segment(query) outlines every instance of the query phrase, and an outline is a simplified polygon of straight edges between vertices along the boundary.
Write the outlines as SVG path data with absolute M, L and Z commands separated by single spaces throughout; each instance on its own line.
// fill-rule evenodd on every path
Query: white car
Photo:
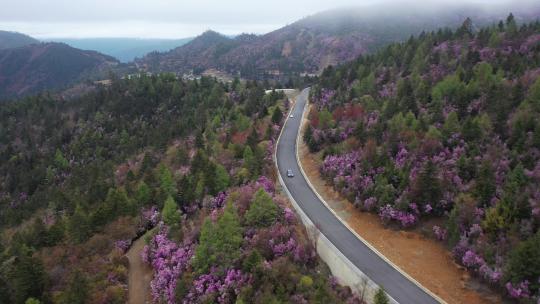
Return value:
M 287 172 L 287 176 L 290 177 L 294 177 L 294 173 L 293 173 L 292 169 L 288 169 Z
M 289 117 L 291 118 L 294 118 L 294 115 L 292 114 L 291 113 Z

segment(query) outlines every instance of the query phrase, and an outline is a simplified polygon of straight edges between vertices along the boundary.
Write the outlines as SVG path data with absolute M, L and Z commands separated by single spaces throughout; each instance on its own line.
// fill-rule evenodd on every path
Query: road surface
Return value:
M 440 303 L 412 282 L 373 251 L 349 230 L 320 200 L 310 187 L 301 172 L 296 159 L 296 140 L 301 123 L 302 114 L 308 99 L 309 89 L 305 89 L 298 97 L 291 114 L 295 117 L 287 119 L 277 146 L 276 156 L 279 173 L 284 181 L 287 188 L 300 207 L 320 230 L 348 259 L 377 284 L 384 287 L 387 293 L 398 302 L 404 304 L 419 304 Z M 291 178 L 287 176 L 287 169 L 292 169 L 295 176 Z

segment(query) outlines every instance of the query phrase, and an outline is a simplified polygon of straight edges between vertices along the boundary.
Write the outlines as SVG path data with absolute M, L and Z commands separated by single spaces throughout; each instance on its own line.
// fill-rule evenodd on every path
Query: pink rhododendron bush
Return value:
M 425 34 L 401 44 L 395 44 L 374 56 L 362 57 L 350 65 L 326 69 L 319 85 L 312 89 L 311 100 L 314 106 L 309 114 L 310 122 L 303 138 L 311 152 L 321 152 L 321 175 L 360 210 L 376 213 L 385 224 L 398 228 L 409 228 L 425 224 L 429 218 L 438 218 L 439 225 L 427 227 L 436 239 L 446 243 L 458 262 L 511 298 L 527 303 L 540 301 L 540 190 L 540 79 L 537 68 L 540 61 L 539 23 L 517 27 L 514 18 L 510 17 L 496 26 L 473 32 L 468 21 L 456 31 L 443 31 Z
M 181 227 L 171 223 L 160 222 L 151 232 L 141 255 L 143 261 L 152 267 L 154 275 L 151 284 L 152 298 L 155 303 L 236 303 L 243 301 L 265 303 L 275 301 L 302 303 L 337 303 L 347 301 L 351 303 L 360 303 L 348 290 L 330 283 L 328 270 L 320 262 L 304 231 L 299 225 L 295 214 L 288 206 L 284 198 L 276 194 L 273 182 L 263 176 L 255 181 L 220 193 L 209 200 L 207 206 L 191 210 L 190 216 L 184 217 Z

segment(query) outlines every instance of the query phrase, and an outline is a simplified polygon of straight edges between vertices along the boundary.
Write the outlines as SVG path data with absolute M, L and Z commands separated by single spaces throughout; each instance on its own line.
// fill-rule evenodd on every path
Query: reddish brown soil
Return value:
M 472 278 L 466 270 L 454 262 L 448 250 L 440 243 L 435 240 L 425 237 L 419 231 L 403 231 L 390 229 L 384 226 L 376 215 L 360 211 L 325 183 L 319 172 L 320 156 L 309 152 L 301 140 L 299 152 L 302 165 L 312 184 L 335 212 L 343 219 L 362 237 L 396 265 L 432 292 L 448 303 L 502 303 L 501 298 L 484 285 Z

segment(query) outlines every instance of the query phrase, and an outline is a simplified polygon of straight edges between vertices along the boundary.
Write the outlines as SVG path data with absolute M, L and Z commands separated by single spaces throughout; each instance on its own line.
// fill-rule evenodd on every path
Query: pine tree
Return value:
M 74 214 L 69 218 L 68 225 L 68 232 L 72 240 L 76 243 L 81 243 L 87 240 L 90 235 L 91 231 L 90 229 L 89 218 L 80 205 L 77 205 Z
M 476 181 L 475 193 L 478 199 L 481 206 L 489 206 L 492 198 L 495 194 L 496 187 L 495 186 L 495 178 L 492 166 L 488 161 L 485 161 L 481 164 Z
M 260 227 L 266 227 L 272 225 L 276 221 L 278 212 L 278 207 L 273 201 L 270 195 L 262 188 L 255 193 L 254 198 L 245 216 L 247 225 L 250 225 Z
M 442 197 L 442 190 L 439 178 L 437 176 L 437 170 L 435 165 L 430 159 L 421 171 L 416 181 L 414 194 L 417 201 L 422 204 L 430 204 L 432 205 L 437 204 Z
M 230 182 L 230 178 L 228 173 L 226 169 L 221 164 L 217 164 L 215 168 L 216 184 L 216 191 L 219 192 L 223 191 L 228 187 Z
M 88 283 L 84 275 L 77 269 L 72 276 L 66 290 L 62 295 L 60 302 L 62 304 L 83 304 L 87 303 L 88 293 Z
M 111 208 L 112 212 L 109 216 L 109 221 L 119 215 L 131 215 L 136 211 L 134 205 L 128 197 L 126 191 L 122 188 L 110 188 L 108 192 L 106 197 L 105 204 Z
M 283 114 L 279 106 L 276 106 L 272 115 L 272 117 L 271 119 L 274 124 L 279 124 L 281 121 L 283 117 Z
M 38 298 L 40 299 L 45 289 L 46 275 L 43 265 L 38 259 L 24 255 L 20 255 L 16 260 L 9 273 L 7 282 L 10 286 L 11 292 L 12 303 L 24 303 L 25 300 L 31 297 Z
M 148 186 L 144 181 L 141 181 L 138 186 L 136 194 L 136 199 L 140 205 L 145 205 L 149 203 L 150 203 L 151 197 L 151 190 Z
M 253 149 L 255 149 L 256 146 L 259 141 L 259 136 L 257 131 L 255 127 L 253 127 L 252 130 L 247 139 L 247 145 L 251 147 Z
M 171 172 L 165 165 L 161 165 L 159 170 L 160 188 L 160 197 L 162 200 L 167 198 L 169 196 L 176 196 L 177 192 L 177 188 L 176 183 L 173 178 L 173 176 Z
M 461 26 L 456 32 L 457 37 L 462 38 L 468 38 L 473 36 L 473 30 L 472 25 L 473 27 L 472 21 L 468 16 L 464 21 Z
M 139 176 L 143 176 L 146 171 L 152 167 L 153 163 L 152 157 L 151 157 L 149 153 L 145 153 L 143 158 L 141 166 L 139 172 Z
M 537 290 L 540 286 L 540 282 L 538 282 L 538 277 L 540 277 L 540 232 L 537 232 L 536 234 L 525 241 L 521 243 L 512 250 L 508 263 L 507 276 L 510 281 L 515 282 L 519 282 L 527 280 L 531 283 L 530 290 Z
M 170 226 L 176 225 L 180 225 L 181 216 L 178 210 L 177 205 L 172 196 L 169 195 L 165 201 L 164 206 L 162 212 L 162 216 L 164 223 Z
M 410 111 L 417 115 L 418 113 L 418 108 L 414 97 L 414 93 L 413 88 L 411 82 L 409 78 L 402 78 L 398 83 L 397 95 L 399 102 L 400 100 L 400 105 L 402 112 L 406 112 Z
M 514 17 L 512 13 L 510 13 L 507 18 L 506 21 L 506 26 L 507 32 L 511 35 L 513 35 L 517 33 L 517 24 Z
M 199 245 L 196 250 L 195 254 L 194 265 L 195 270 L 199 273 L 206 273 L 211 266 L 217 266 L 221 270 L 229 268 L 233 262 L 240 257 L 242 241 L 242 232 L 237 215 L 231 203 L 228 203 L 223 213 L 214 225 L 209 217 L 205 221 L 201 229 L 201 234 L 199 240 Z
M 57 149 L 55 155 L 54 162 L 58 169 L 66 169 L 69 165 L 69 163 L 62 153 L 59 149 Z
M 244 168 L 245 168 L 250 172 L 250 176 L 256 176 L 257 174 L 257 166 L 255 157 L 253 153 L 253 150 L 248 146 L 246 146 L 243 154 Z

